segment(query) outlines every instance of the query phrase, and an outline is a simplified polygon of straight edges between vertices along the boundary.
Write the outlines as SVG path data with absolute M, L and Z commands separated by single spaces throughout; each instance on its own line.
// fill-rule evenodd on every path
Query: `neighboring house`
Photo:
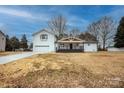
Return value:
M 6 38 L 5 34 L 1 31 L 0 32 L 0 51 L 5 51 L 6 42 Z
M 51 32 L 47 30 L 44 29 L 40 31 L 33 34 L 33 51 L 36 52 L 46 53 L 60 51 L 75 51 L 90 52 L 97 52 L 97 42 L 95 41 L 87 41 L 74 37 L 63 38 L 59 40 L 56 39 L 55 35 Z

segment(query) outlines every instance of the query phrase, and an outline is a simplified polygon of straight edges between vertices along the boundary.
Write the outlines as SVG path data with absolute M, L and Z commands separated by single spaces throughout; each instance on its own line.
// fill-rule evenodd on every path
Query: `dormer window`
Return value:
M 46 34 L 42 34 L 40 37 L 41 40 L 47 40 L 48 39 L 48 35 Z

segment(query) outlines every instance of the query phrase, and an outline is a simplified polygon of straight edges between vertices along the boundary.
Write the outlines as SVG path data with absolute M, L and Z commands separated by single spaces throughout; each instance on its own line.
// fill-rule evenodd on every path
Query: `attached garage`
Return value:
M 35 45 L 34 51 L 37 52 L 39 52 L 46 53 L 50 51 L 50 49 L 49 45 Z

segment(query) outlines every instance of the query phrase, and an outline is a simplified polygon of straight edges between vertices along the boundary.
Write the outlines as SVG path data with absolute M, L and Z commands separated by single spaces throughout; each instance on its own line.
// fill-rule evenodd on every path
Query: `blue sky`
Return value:
M 119 21 L 122 16 L 124 16 L 124 6 L 99 6 L 101 5 L 94 6 L 92 5 L 88 6 L 87 5 L 77 6 L 79 5 L 75 6 L 70 5 L 68 6 L 36 6 L 38 5 L 33 6 L 27 5 L 29 6 L 2 6 L 1 4 L 0 9 L 0 29 L 2 30 L 10 36 L 10 37 L 15 35 L 16 36 L 20 38 L 23 35 L 21 34 L 26 34 L 29 41 L 33 40 L 32 39 L 32 34 L 35 32 L 40 30 L 41 29 L 49 27 L 47 25 L 47 24 L 50 19 L 55 16 L 58 15 L 62 14 L 67 20 L 68 29 L 70 30 L 75 27 L 79 28 L 82 32 L 85 31 L 88 25 L 89 24 L 99 19 L 104 16 L 110 16 L 117 22 Z

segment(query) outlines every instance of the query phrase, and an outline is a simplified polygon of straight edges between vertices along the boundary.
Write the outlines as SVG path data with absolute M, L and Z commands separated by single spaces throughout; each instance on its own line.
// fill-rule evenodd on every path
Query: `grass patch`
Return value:
M 113 81 L 107 80 L 105 78 L 109 78 L 108 77 L 104 75 L 104 78 L 102 76 L 99 76 L 91 73 L 91 71 L 87 70 L 85 67 L 77 65 L 66 65 L 64 66 L 63 67 L 63 68 L 58 70 L 54 69 L 53 71 L 53 69 L 45 68 L 45 69 L 32 72 L 28 72 L 25 76 L 22 76 L 12 80 L 9 86 L 5 86 L 8 87 L 20 87 L 22 88 L 27 87 L 31 88 L 29 87 L 45 87 L 50 88 L 55 87 L 53 88 L 60 87 L 123 87 L 123 85 L 124 83 L 119 81 L 120 82 L 116 81 L 112 82 Z
M 40 68 L 41 64 L 42 63 L 39 63 L 35 62 L 34 64 L 33 62 L 33 67 L 37 68 L 38 70 Z
M 20 87 L 76 87 L 76 84 L 74 84 L 74 81 L 78 81 L 78 83 L 85 82 L 81 80 L 83 80 L 87 78 L 93 78 L 92 72 L 91 74 L 87 69 L 86 70 L 83 66 L 75 65 L 67 65 L 65 66 L 61 69 L 58 70 L 54 69 L 45 68 L 45 69 L 32 72 L 28 72 L 25 76 L 22 76 L 12 80 L 11 83 L 18 86 L 14 86 L 17 87 L 19 86 Z M 6 87 L 10 87 L 12 86 L 8 86 Z M 82 87 L 84 87 L 83 84 Z M 76 69 L 77 68 L 79 69 Z
M 100 52 L 96 53 L 62 53 L 50 54 L 46 54 L 36 55 L 32 57 L 20 60 L 16 62 L 12 62 L 5 65 L 1 65 L 0 76 L 0 86 L 3 87 L 19 87 L 23 88 L 28 87 L 38 87 L 53 88 L 60 87 L 58 88 L 79 87 L 124 87 L 124 60 L 124 53 L 115 53 Z

